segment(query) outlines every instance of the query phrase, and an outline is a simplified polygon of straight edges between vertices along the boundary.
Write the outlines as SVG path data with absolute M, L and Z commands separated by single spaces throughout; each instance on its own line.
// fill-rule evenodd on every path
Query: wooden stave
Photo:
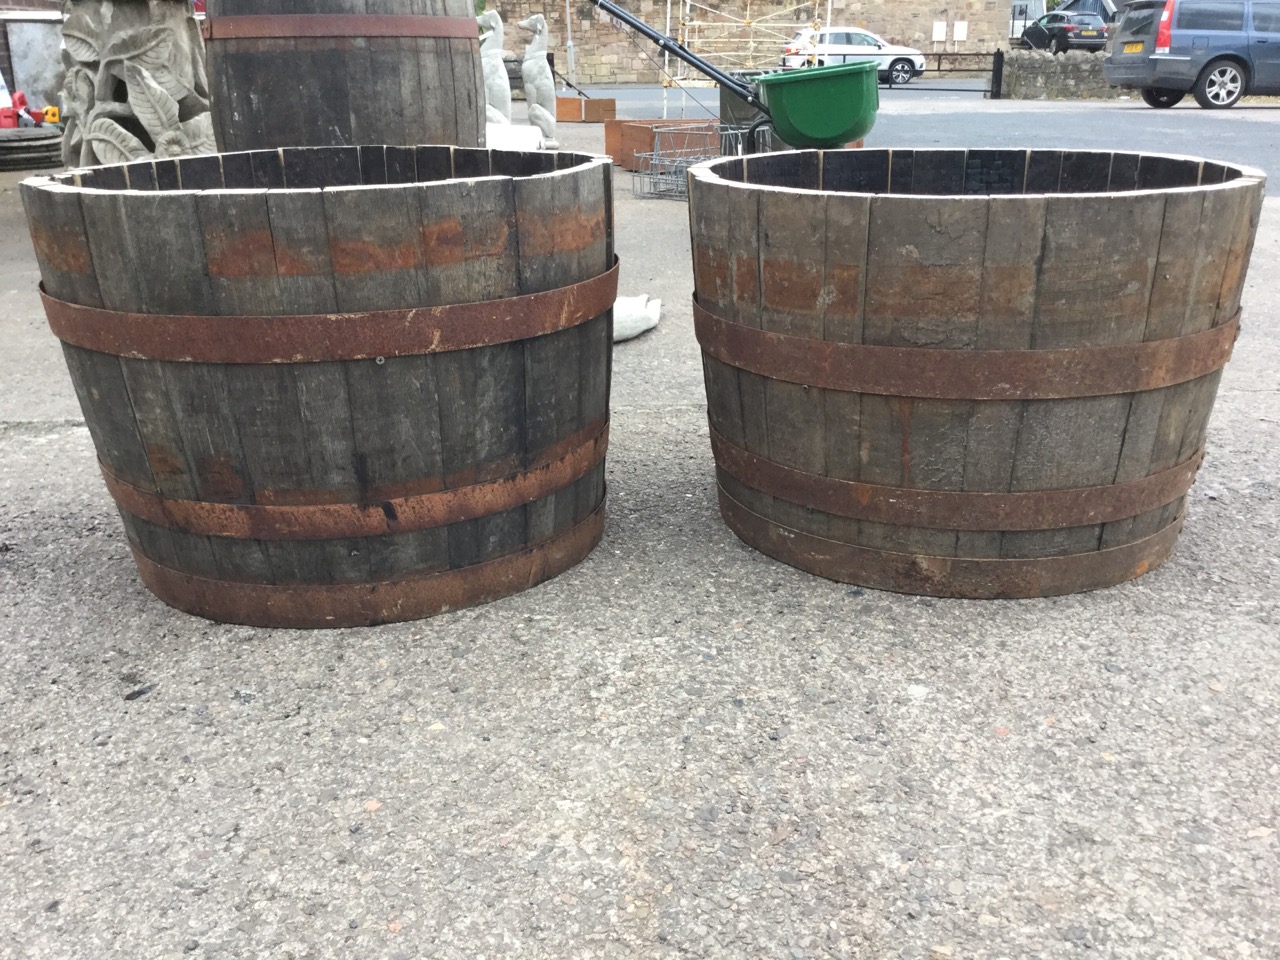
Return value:
M 948 155 L 929 172 L 928 189 L 958 194 L 950 197 L 875 195 L 875 189 L 886 189 L 891 178 L 914 163 L 917 176 L 927 151 L 906 151 L 908 157 L 894 159 L 904 151 L 807 152 L 792 156 L 788 186 L 762 190 L 749 185 L 753 176 L 776 176 L 789 163 L 789 155 L 713 162 L 691 173 L 691 230 L 698 301 L 722 317 L 771 331 L 813 336 L 814 316 L 780 314 L 769 309 L 769 274 L 788 277 L 801 303 L 812 295 L 814 259 L 791 264 L 781 271 L 763 262 L 777 234 L 785 234 L 786 226 L 780 229 L 768 206 L 773 202 L 780 211 L 810 208 L 826 213 L 827 223 L 840 223 L 839 242 L 857 248 L 840 265 L 862 269 L 845 270 L 845 296 L 841 302 L 857 301 L 851 315 L 835 318 L 834 331 L 831 316 L 817 318 L 819 328 L 826 321 L 827 330 L 816 333 L 838 341 L 893 344 L 901 339 L 903 324 L 887 324 L 875 313 L 875 284 L 884 282 L 882 275 L 868 281 L 865 257 L 876 250 L 873 209 L 882 206 L 938 208 L 947 204 L 966 206 L 955 213 L 972 213 L 975 204 L 985 208 L 974 218 L 985 223 L 993 207 L 1022 207 L 1019 218 L 1009 222 L 1024 229 L 1037 218 L 1036 206 L 1070 209 L 1092 198 L 1057 196 L 963 196 L 965 151 L 934 151 Z M 770 455 L 776 461 L 794 469 L 861 481 L 902 484 L 902 475 L 878 476 L 874 445 L 887 431 L 867 442 L 859 409 L 867 410 L 869 396 L 784 384 L 722 364 L 704 352 L 704 372 L 711 426 L 755 454 Z M 1183 508 L 1183 497 L 1138 517 L 1085 529 L 1050 531 L 1044 534 L 935 531 L 860 523 L 763 494 L 718 470 L 722 494 L 735 498 L 741 506 L 786 529 L 880 551 L 887 557 L 903 554 L 977 558 L 1058 556 L 1084 550 L 1091 541 L 1093 551 L 1143 540 L 1176 521 Z M 1233 209 L 1230 246 L 1219 251 L 1229 263 L 1224 263 L 1218 289 L 1200 291 L 1216 309 L 1193 318 L 1189 310 L 1175 331 L 1139 330 L 1139 339 L 1186 334 L 1230 319 L 1239 302 L 1239 290 L 1261 202 L 1261 177 L 1255 171 L 1235 171 L 1240 182 L 1198 190 L 1180 188 L 1152 189 L 1158 175 L 1177 175 L 1180 160 L 1105 153 L 1051 151 L 1060 171 L 1070 165 L 1078 177 L 1088 173 L 1088 163 L 1105 156 L 1109 175 L 1133 178 L 1124 184 L 1141 202 L 1163 206 L 1168 196 L 1180 203 L 1228 203 Z M 1145 471 L 1134 471 L 1134 458 L 1117 449 L 1116 460 L 1129 471 L 1122 475 L 1112 464 L 1117 481 L 1156 473 L 1201 447 L 1220 371 L 1188 384 L 1126 396 L 1115 402 L 1127 409 L 1144 402 L 1148 421 L 1154 418 L 1166 435 L 1162 460 L 1152 455 Z M 993 326 L 988 321 L 1028 316 L 1036 302 L 1018 302 L 1017 270 L 994 278 L 981 272 L 971 280 L 978 290 L 977 307 L 967 313 L 986 328 L 973 331 L 967 343 L 945 343 L 941 346 L 1006 349 L 1031 346 L 1029 324 Z M 999 440 L 1017 445 L 1018 430 L 1010 434 L 1006 423 L 1010 408 L 1021 418 L 1024 405 L 1038 403 L 1042 408 L 1075 401 L 1027 401 L 1017 405 L 968 403 L 964 435 L 976 425 Z M 840 428 L 827 438 L 796 440 L 795 424 L 814 421 L 812 416 L 787 418 L 787 402 L 824 413 L 829 432 L 834 423 Z M 1005 486 L 993 485 L 990 477 L 954 476 L 909 484 L 940 489 L 1018 490 L 1011 477 Z M 934 451 L 925 451 L 928 460 L 946 461 L 945 437 L 954 434 L 955 410 L 934 402 L 934 413 L 941 413 L 940 441 Z M 1004 151 L 1022 159 L 1019 184 L 1029 184 L 1034 167 L 1042 190 L 1049 185 L 1043 180 L 1043 151 Z M 1192 398 L 1181 431 L 1164 410 L 1173 394 Z M 777 408 L 783 413 L 782 443 L 771 446 L 759 421 L 768 421 Z M 1219 184 L 1233 172 L 1219 164 L 1203 164 L 1198 172 Z M 893 418 L 893 398 L 869 398 L 882 423 Z M 1112 184 L 1096 177 L 1072 185 L 1077 192 L 1106 191 Z M 823 237 L 823 222 L 814 229 L 811 209 L 806 218 L 811 232 Z M 836 180 L 841 192 L 821 191 L 817 187 Z M 1027 239 L 1010 230 L 1019 243 L 1005 243 L 1013 253 Z M 908 300 L 918 287 L 899 285 Z M 861 243 L 851 227 L 864 226 Z M 1083 475 L 1071 487 L 1090 484 Z M 918 444 L 920 431 L 913 430 L 911 443 Z M 764 409 L 764 417 L 743 412 Z M 815 470 L 814 455 L 825 461 Z M 756 236 L 753 228 L 763 226 L 763 236 Z M 974 457 L 961 457 L 961 469 Z M 950 181 L 937 172 L 951 170 Z M 970 151 L 990 157 L 995 151 Z M 735 258 L 742 259 L 741 270 L 735 269 Z M 753 245 L 760 259 L 752 262 Z M 1044 345 L 1058 345 L 1048 336 Z M 1153 257 L 1148 275 L 1157 267 Z
M 324 580 L 323 570 L 336 569 L 355 580 L 410 574 L 446 561 L 459 569 L 533 542 L 547 542 L 575 525 L 603 503 L 603 461 L 579 481 L 503 513 L 437 528 L 435 534 L 390 534 L 366 570 L 349 558 L 369 555 L 368 542 L 334 541 L 298 545 L 233 543 L 222 537 L 192 537 L 125 515 L 125 526 L 135 547 L 159 565 L 248 582 Z M 162 399 L 169 410 L 148 416 L 148 441 L 183 428 L 174 422 L 172 391 L 180 388 L 184 403 L 200 392 L 212 397 L 204 420 L 217 423 L 217 407 L 264 386 L 264 379 L 237 367 L 145 361 L 109 356 L 64 344 L 64 352 L 103 463 L 128 482 L 171 498 L 253 502 L 253 491 L 243 485 L 244 474 L 257 475 L 258 465 L 241 463 L 213 478 L 196 471 L 182 439 L 168 451 L 149 449 L 138 426 L 94 412 L 133 410 L 132 392 Z M 48 293 L 107 309 L 198 310 L 215 315 L 237 315 L 248 301 L 258 308 L 275 306 L 274 313 L 374 306 L 389 308 L 410 305 L 406 300 L 377 300 L 379 290 L 343 289 L 357 300 L 333 301 L 333 283 L 327 294 L 290 277 L 292 299 L 254 297 L 245 289 L 210 290 L 206 259 L 189 270 L 194 294 L 185 293 L 186 284 L 144 284 L 141 292 L 113 276 L 99 284 L 81 203 L 86 195 L 117 214 L 124 202 L 156 201 L 162 194 L 98 189 L 93 184 L 128 186 L 119 170 L 102 168 L 74 173 L 59 179 L 37 178 L 22 189 L 37 240 L 37 253 Z M 604 161 L 548 153 L 522 158 L 445 147 L 416 149 L 426 171 L 451 177 L 456 166 L 484 173 L 510 166 L 532 171 L 533 186 L 516 187 L 517 177 L 490 176 L 477 183 L 512 196 L 518 188 L 546 207 L 559 191 L 571 186 L 579 214 L 574 226 L 591 225 L 590 235 L 559 265 L 552 234 L 531 245 L 523 268 L 508 256 L 512 294 L 539 292 L 586 278 L 612 257 L 609 169 Z M 539 338 L 538 351 L 551 357 L 582 357 L 577 378 L 544 375 L 529 384 L 530 399 L 550 401 L 563 415 L 542 432 L 540 446 L 499 451 L 486 462 L 455 461 L 452 483 L 465 484 L 517 472 L 583 425 L 607 421 L 612 317 L 608 311 L 579 325 Z M 432 357 L 393 357 L 378 365 L 375 360 L 271 365 L 277 399 L 291 397 L 278 379 L 298 376 L 309 384 L 341 383 L 358 366 L 385 374 L 407 369 L 412 374 L 448 355 Z M 317 190 L 223 190 L 223 183 L 208 182 L 209 193 L 173 190 L 166 199 L 183 206 L 217 201 L 219 196 L 270 204 L 308 203 L 323 215 L 324 192 Z M 447 360 L 455 380 L 474 380 L 476 372 L 462 356 L 508 354 L 523 369 L 527 341 L 462 351 Z M 475 187 L 455 179 L 403 187 L 396 195 L 424 188 L 454 193 Z M 400 472 L 373 477 L 384 486 L 423 478 L 419 469 L 399 464 Z M 183 181 L 198 180 L 208 157 L 172 164 Z M 221 171 L 253 171 L 243 154 L 213 158 Z M 153 164 L 136 164 L 128 180 L 154 184 L 162 180 Z M 231 447 L 243 425 L 222 423 L 221 442 Z M 99 250 L 104 267 L 123 266 L 128 255 Z M 358 502 L 362 485 L 348 483 L 346 488 L 327 493 Z M 472 287 L 473 297 L 492 297 L 492 276 L 489 287 Z M 450 195 L 435 205 L 443 210 L 456 199 Z M 287 169 L 291 151 L 282 151 L 282 165 Z M 199 248 L 206 254 L 208 237 L 200 237 Z M 188 234 L 186 254 L 197 246 Z M 357 152 L 382 155 L 382 147 Z M 508 210 L 512 223 L 522 207 Z M 199 389 L 181 383 L 194 377 Z M 473 357 L 480 368 L 493 363 Z M 386 555 L 401 565 L 387 566 Z M 405 229 L 417 229 L 410 217 Z M 290 622 L 290 626 L 326 625 Z
M 477 31 L 475 38 L 421 37 L 210 39 L 207 44 L 208 71 L 215 135 L 221 151 L 267 148 L 415 142 L 482 146 L 485 134 L 483 80 Z M 358 0 L 322 0 L 304 6 L 307 14 L 387 14 L 474 18 L 474 11 L 461 0 L 412 0 L 406 3 Z M 235 0 L 211 0 L 208 17 L 299 13 L 299 5 L 282 0 L 248 4 Z M 327 97 L 309 97 L 306 110 L 293 106 L 298 91 L 327 91 Z M 264 92 L 275 87 L 285 92 L 278 108 Z M 343 77 L 342 85 L 331 85 L 332 77 Z

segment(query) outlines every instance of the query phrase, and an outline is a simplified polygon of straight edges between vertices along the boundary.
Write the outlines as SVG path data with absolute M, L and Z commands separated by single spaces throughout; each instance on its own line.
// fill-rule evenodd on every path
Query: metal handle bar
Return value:
M 768 117 L 769 112 L 762 101 L 755 93 L 752 88 L 740 83 L 718 68 L 687 50 L 683 45 L 653 28 L 627 11 L 608 0 L 589 0 L 592 4 L 624 23 L 692 67 L 711 78 L 733 94 Z

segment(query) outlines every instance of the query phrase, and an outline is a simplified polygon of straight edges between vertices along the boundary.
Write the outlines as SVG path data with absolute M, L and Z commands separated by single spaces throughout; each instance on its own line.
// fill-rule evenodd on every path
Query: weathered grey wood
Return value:
M 875 345 L 967 349 L 976 342 L 980 311 L 989 201 L 976 198 L 879 197 L 871 201 L 864 342 Z M 969 403 L 864 396 L 861 415 L 865 425 L 885 431 L 881 442 L 867 446 L 868 458 L 862 465 L 862 479 L 895 486 L 962 489 Z M 946 556 L 956 554 L 956 533 L 892 528 L 882 524 L 860 524 L 862 544 L 906 552 Z M 916 165 L 924 187 L 940 178 L 949 188 L 963 172 L 963 156 L 948 155 L 942 168 Z
M 1147 342 L 1180 336 L 1195 329 L 1208 329 L 1207 318 L 1199 323 L 1192 317 L 1206 317 L 1193 301 L 1192 288 L 1197 276 L 1197 258 L 1205 195 L 1201 193 L 1170 194 L 1166 199 L 1159 250 L 1143 336 Z M 1115 482 L 1137 480 L 1150 474 L 1155 461 L 1161 421 L 1166 403 L 1186 403 L 1190 398 L 1187 391 L 1168 388 L 1132 396 Z M 1149 535 L 1174 518 L 1168 507 L 1104 525 L 1101 542 L 1103 548 L 1129 542 L 1136 537 Z M 1165 450 L 1159 459 L 1166 459 L 1169 453 Z
M 826 284 L 823 236 L 814 237 L 815 225 L 825 224 L 825 199 L 822 194 L 771 190 L 761 191 L 759 208 L 760 324 L 763 330 L 817 340 L 823 339 L 823 292 Z M 810 474 L 822 474 L 825 468 L 825 438 L 822 397 L 823 390 L 770 378 L 764 382 L 764 417 L 767 428 L 767 458 L 773 461 Z M 775 499 L 770 514 L 785 525 L 821 536 L 827 535 L 826 515 L 800 505 Z
M 484 105 L 477 39 L 395 37 L 381 38 L 306 38 L 211 40 L 208 46 L 215 129 L 221 150 L 302 145 L 378 143 L 456 143 L 475 147 L 484 141 Z M 471 6 L 463 0 L 406 3 L 381 0 L 318 0 L 310 4 L 287 0 L 267 0 L 249 7 L 237 0 L 211 0 L 209 17 L 287 13 L 402 14 L 431 12 L 435 16 L 474 17 Z M 288 108 L 300 90 L 308 90 L 306 111 Z
M 761 190 L 732 189 L 722 194 L 727 220 L 725 253 L 728 269 L 728 295 L 730 307 L 726 317 L 751 328 L 760 328 L 760 256 L 759 251 Z M 743 412 L 743 447 L 753 453 L 767 457 L 768 445 L 767 405 L 765 399 L 766 377 L 740 370 L 737 376 L 741 407 Z
M 1046 215 L 1045 241 L 1041 260 L 1032 345 L 1040 349 L 1141 341 L 1146 325 L 1165 206 L 1163 194 L 1118 195 L 1104 205 L 1083 197 L 1049 197 Z M 1014 491 L 1105 485 L 1115 481 L 1131 405 L 1128 394 L 1071 400 L 1029 402 L 1024 411 L 1011 485 Z M 1089 526 L 1051 531 L 1007 533 L 1002 542 L 1002 555 L 1013 557 L 1061 555 L 1099 549 L 1103 528 Z
M 698 299 L 705 308 L 720 316 L 733 317 L 735 308 L 731 296 L 731 278 L 728 251 L 729 220 L 727 208 L 721 195 L 729 189 L 715 185 L 692 191 L 689 200 L 692 263 Z M 743 417 L 736 370 L 704 353 L 703 366 L 708 404 L 708 414 L 711 426 L 736 445 L 743 446 Z
M 974 349 L 1030 349 L 1037 282 L 1036 258 L 1028 253 L 1042 249 L 1047 201 L 1042 197 L 992 197 L 987 201 L 988 217 Z M 992 401 L 971 404 L 964 458 L 964 490 L 1006 492 L 1010 490 L 1016 446 L 1024 409 L 1024 403 Z M 1001 554 L 1001 531 L 960 531 L 957 536 L 957 556 L 998 558 Z
M 584 196 L 577 177 L 539 176 L 515 182 L 515 216 L 519 232 L 517 285 L 521 294 L 535 293 L 582 280 L 599 273 L 604 261 L 603 235 L 596 244 L 589 232 L 579 233 L 578 240 L 567 239 L 589 222 L 604 200 L 602 194 L 595 197 Z M 583 425 L 580 377 L 576 375 L 582 360 L 583 335 L 580 327 L 543 336 L 525 344 L 523 355 L 524 420 L 526 456 L 532 459 Z M 577 506 L 575 490 L 562 490 L 556 494 L 554 506 L 542 506 L 530 515 L 529 539 L 538 539 L 549 519 L 557 530 L 572 522 Z M 566 239 L 564 254 L 557 252 L 557 236 Z
M 363 584 L 481 563 L 563 534 L 597 509 L 605 492 L 603 463 L 560 491 L 474 520 L 420 531 L 396 532 L 395 498 L 500 480 L 572 452 L 572 441 L 607 418 L 612 317 L 607 310 L 594 320 L 542 337 L 432 355 L 351 361 L 265 364 L 222 364 L 125 360 L 68 346 L 69 365 L 88 410 L 105 395 L 108 409 L 91 423 L 101 456 L 122 479 L 170 499 L 281 506 L 358 504 L 383 510 L 389 533 L 355 538 L 257 540 L 189 534 L 126 515 L 126 531 L 141 553 L 162 566 L 211 580 L 289 585 Z M 247 155 L 173 168 L 167 191 L 54 190 L 32 197 L 32 209 L 51 208 L 41 249 L 51 284 L 117 310 L 209 316 L 272 315 L 354 312 L 503 299 L 594 279 L 612 258 L 610 191 L 605 162 L 580 159 L 577 167 L 536 157 L 501 157 L 502 169 L 548 171 L 534 176 L 369 185 L 390 176 L 410 181 L 441 158 L 454 170 L 451 150 L 291 149 L 262 165 Z M 278 182 L 313 185 L 295 189 L 222 188 L 230 170 L 236 183 Z M 469 149 L 461 166 L 488 172 L 491 154 Z M 526 406 L 544 411 L 541 424 L 526 425 Z M 56 241 L 59 231 L 82 237 L 81 247 Z M 78 182 L 111 181 L 99 172 L 74 175 Z M 177 190 L 183 175 L 208 190 Z
M 1261 191 L 1255 178 L 1229 202 L 1224 189 L 1169 194 L 1166 189 L 1228 181 L 1231 171 L 1180 159 L 1086 151 L 894 151 L 867 151 L 854 170 L 840 154 L 827 154 L 817 167 L 824 187 L 872 194 L 861 250 L 850 259 L 868 278 L 847 283 L 862 293 L 856 318 L 825 316 L 820 338 L 830 341 L 955 350 L 1069 349 L 1169 339 L 1205 329 L 1234 317 Z M 1090 488 L 1140 480 L 1189 459 L 1202 446 L 1218 373 L 1188 383 L 1134 394 L 1024 401 L 940 400 L 824 391 L 821 413 L 826 474 L 886 486 L 995 493 Z M 769 231 L 790 259 L 792 290 L 803 290 L 809 277 L 798 268 L 825 241 L 823 302 L 831 303 L 832 243 L 860 235 L 856 225 L 833 229 L 833 205 L 827 207 L 824 230 L 789 239 L 792 215 L 811 225 L 819 220 L 802 193 L 791 208 L 765 209 L 789 187 L 807 186 L 810 170 L 795 159 L 771 156 L 746 162 L 725 161 L 724 180 L 712 169 L 694 176 L 690 212 L 698 296 L 715 314 L 748 325 L 811 332 L 808 295 L 795 295 L 786 316 L 770 316 L 770 270 L 780 279 Z M 1014 559 L 1083 554 L 1144 539 L 1172 522 L 1182 504 L 1174 503 L 1133 518 L 1069 528 L 1014 530 L 926 530 L 826 517 L 828 539 L 917 556 Z M 752 434 L 767 433 L 771 458 L 812 473 L 810 417 L 777 400 L 802 386 L 736 370 L 704 354 L 711 425 L 752 449 Z M 802 509 L 761 494 L 718 468 L 718 480 L 729 496 L 784 528 L 814 533 L 818 526 Z M 731 214 L 744 188 L 760 205 L 760 269 L 754 278 L 733 270 L 740 235 Z M 767 403 L 752 402 L 743 389 L 749 378 L 766 381 Z M 763 312 L 737 317 L 746 302 L 754 307 L 752 280 L 763 284 Z M 951 567 L 922 562 L 922 585 Z M 848 397 L 857 403 L 856 412 L 832 409 Z M 730 520 L 750 543 L 758 535 Z M 1116 192 L 1104 202 L 1082 193 Z M 827 193 L 830 205 L 853 198 Z M 883 580 L 914 590 L 904 578 Z M 736 373 L 739 391 L 724 389 Z
M 862 341 L 865 310 L 866 263 L 870 215 L 870 198 L 833 195 L 825 198 L 824 286 L 822 295 L 823 339 L 835 342 L 858 343 Z M 858 480 L 860 476 L 861 444 L 861 394 L 827 390 L 823 392 L 824 471 L 827 476 L 845 480 Z M 827 519 L 827 536 L 841 542 L 858 543 L 858 520 L 833 515 Z

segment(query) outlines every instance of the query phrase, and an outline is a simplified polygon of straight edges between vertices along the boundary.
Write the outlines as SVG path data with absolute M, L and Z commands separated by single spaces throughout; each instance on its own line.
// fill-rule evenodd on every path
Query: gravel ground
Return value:
M 1280 728 L 1279 399 L 1280 201 L 1268 200 L 1245 302 L 1246 327 L 1226 374 L 1188 524 L 1173 560 L 1138 582 L 1089 595 L 1025 602 L 941 601 L 874 592 L 809 577 L 747 549 L 721 523 L 715 505 L 698 356 L 690 325 L 687 223 L 680 203 L 633 200 L 624 174 L 616 191 L 624 293 L 662 296 L 666 307 L 660 328 L 616 350 L 608 523 L 603 544 L 575 570 L 520 596 L 427 621 L 362 630 L 271 631 L 206 623 L 162 606 L 138 583 L 55 344 L 38 311 L 35 267 L 11 174 L 0 185 L 0 569 L 0 895 L 0 956 L 19 958 L 720 958 L 1280 958 Z M 600 147 L 600 127 L 560 128 L 565 147 Z

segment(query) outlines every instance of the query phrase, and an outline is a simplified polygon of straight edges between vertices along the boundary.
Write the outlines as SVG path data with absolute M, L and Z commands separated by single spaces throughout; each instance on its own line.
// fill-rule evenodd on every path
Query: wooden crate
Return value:
M 556 122 L 578 122 L 599 123 L 614 118 L 616 114 L 616 101 L 612 98 L 581 98 L 576 96 L 556 97 Z

